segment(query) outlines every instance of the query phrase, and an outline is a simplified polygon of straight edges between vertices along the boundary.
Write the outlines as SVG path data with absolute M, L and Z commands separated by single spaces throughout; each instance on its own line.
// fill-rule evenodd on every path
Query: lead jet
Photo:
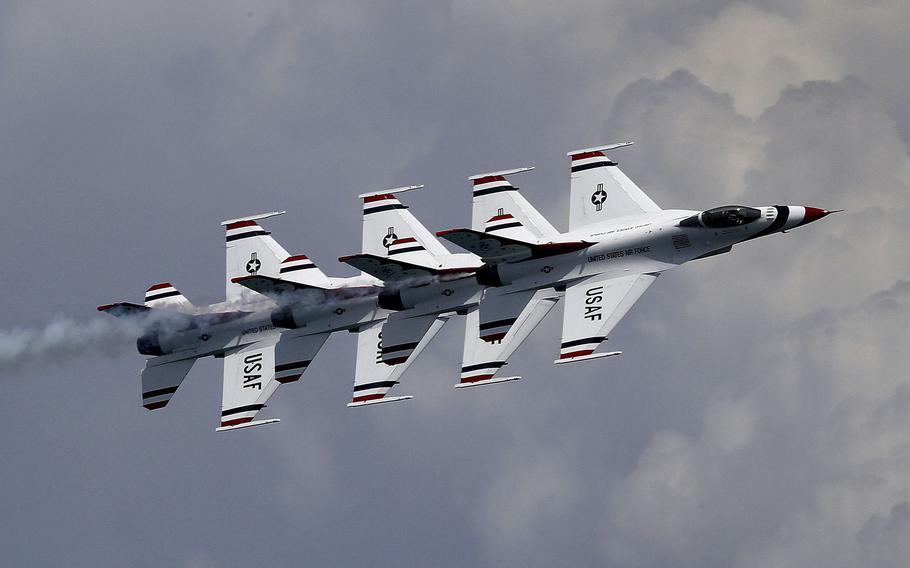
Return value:
M 596 352 L 614 328 L 662 272 L 687 262 L 729 252 L 734 245 L 760 237 L 792 229 L 823 218 L 833 211 L 807 206 L 723 206 L 704 211 L 661 209 L 608 157 L 607 152 L 632 144 L 626 143 L 569 151 L 570 173 L 569 231 L 560 234 L 513 186 L 509 177 L 533 169 L 523 168 L 471 176 L 473 191 L 472 228 L 449 229 L 436 234 L 480 257 L 484 264 L 475 271 L 476 283 L 488 287 L 479 303 L 468 310 L 460 385 L 485 385 L 519 378 L 498 375 L 511 354 L 560 299 L 564 304 L 561 345 L 556 365 L 619 355 L 620 351 Z
M 193 306 L 170 282 L 152 285 L 146 293 L 144 304 L 124 302 L 99 306 L 99 311 L 134 319 L 143 330 L 137 342 L 138 351 L 149 358 L 141 374 L 142 405 L 151 411 L 165 408 L 197 359 L 210 356 L 224 360 L 220 432 L 277 422 L 277 418 L 254 420 L 279 386 L 299 380 L 328 338 L 334 331 L 351 331 L 359 334 L 359 343 L 377 345 L 379 326 L 386 313 L 376 305 L 380 282 L 371 277 L 329 278 L 306 255 L 290 255 L 257 221 L 285 213 L 275 212 L 225 221 L 226 251 L 226 302 L 202 307 Z M 372 357 L 358 357 L 357 372 L 378 381 L 396 382 L 409 365 L 390 367 L 377 358 L 374 351 Z M 413 350 L 417 355 L 426 343 Z

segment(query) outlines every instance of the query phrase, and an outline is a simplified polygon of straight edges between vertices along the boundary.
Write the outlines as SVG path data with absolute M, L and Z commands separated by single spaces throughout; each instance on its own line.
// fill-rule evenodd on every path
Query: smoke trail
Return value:
M 66 318 L 58 318 L 42 328 L 5 330 L 0 330 L 0 374 L 5 374 L 27 365 L 44 364 L 59 364 L 85 355 L 100 354 L 112 356 L 136 351 L 136 339 L 143 329 L 143 322 L 133 318 L 94 318 L 87 322 L 80 322 Z

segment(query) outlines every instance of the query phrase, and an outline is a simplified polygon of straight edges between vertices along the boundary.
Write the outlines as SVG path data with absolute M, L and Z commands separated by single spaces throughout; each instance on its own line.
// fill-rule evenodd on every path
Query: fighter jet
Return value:
M 723 206 L 703 211 L 662 209 L 629 179 L 606 152 L 631 145 L 631 142 L 570 151 L 570 198 L 569 231 L 560 234 L 521 194 L 509 180 L 510 176 L 534 169 L 529 167 L 470 176 L 473 186 L 472 229 L 460 228 L 441 231 L 436 234 L 480 257 L 483 263 L 473 275 L 478 285 L 487 287 L 480 302 L 468 308 L 460 386 L 484 385 L 521 378 L 497 375 L 511 354 L 560 299 L 564 302 L 562 337 L 556 365 L 619 355 L 620 351 L 596 352 L 614 328 L 662 272 L 688 262 L 728 252 L 738 243 L 803 226 L 834 212 L 809 206 Z
M 375 359 L 391 366 L 397 366 L 413 360 L 451 316 L 464 313 L 479 302 L 483 291 L 474 276 L 482 261 L 472 253 L 450 253 L 436 237 L 419 222 L 398 197 L 401 193 L 422 189 L 423 185 L 413 185 L 360 194 L 363 208 L 363 228 L 362 253 L 338 258 L 381 282 L 384 289 L 378 294 L 378 306 L 387 311 L 387 318 L 381 325 L 381 342 Z M 384 390 L 374 390 L 363 374 L 357 373 L 355 377 L 353 406 L 365 396 L 371 396 L 370 403 L 398 400 L 402 397 L 387 397 L 388 389 L 395 385 L 386 382 Z M 376 350 L 376 344 L 358 347 L 358 361 L 361 357 L 361 348 Z
M 279 385 L 298 381 L 328 338 L 335 330 L 357 332 L 359 345 L 366 346 L 357 359 L 357 373 L 373 383 L 396 384 L 409 365 L 407 357 L 394 367 L 384 364 L 376 352 L 382 322 L 388 314 L 377 305 L 380 282 L 373 277 L 329 278 L 306 255 L 290 255 L 257 221 L 285 213 L 281 211 L 223 221 L 226 231 L 226 302 L 202 307 L 193 306 L 170 282 L 150 286 L 143 305 L 126 302 L 98 306 L 98 310 L 117 316 L 137 318 L 144 331 L 137 341 L 138 352 L 149 357 L 141 374 L 143 407 L 153 411 L 167 406 L 196 360 L 210 355 L 224 360 L 221 423 L 218 432 L 277 422 L 277 418 L 254 420 Z M 431 334 L 411 352 L 416 356 L 431 338 Z

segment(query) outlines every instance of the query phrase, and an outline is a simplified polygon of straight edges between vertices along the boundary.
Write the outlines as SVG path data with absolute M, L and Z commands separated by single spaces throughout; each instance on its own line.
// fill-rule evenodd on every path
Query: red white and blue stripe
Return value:
M 270 233 L 262 229 L 255 221 L 246 220 L 230 223 L 225 226 L 226 230 L 226 240 L 228 243 L 243 239 L 252 237 L 269 235 Z
M 287 258 L 282 262 L 279 269 L 279 273 L 284 274 L 309 269 L 315 269 L 316 266 L 311 259 L 304 255 L 295 255 Z

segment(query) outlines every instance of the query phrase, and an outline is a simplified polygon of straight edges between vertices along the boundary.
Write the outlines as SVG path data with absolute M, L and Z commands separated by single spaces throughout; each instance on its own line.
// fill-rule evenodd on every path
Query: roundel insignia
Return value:
M 591 201 L 596 207 L 596 211 L 601 211 L 604 203 L 607 198 L 607 193 L 603 189 L 603 184 L 598 184 L 597 188 L 591 197 Z
M 382 242 L 383 248 L 384 246 L 387 250 L 394 242 L 398 238 L 394 231 L 394 227 L 388 227 L 388 233 L 383 237 Z
M 334 310 L 334 313 L 337 315 L 342 315 L 344 312 L 345 314 L 345 309 L 340 307 Z
M 253 252 L 249 260 L 246 265 L 246 271 L 250 274 L 256 274 L 261 267 L 261 261 L 259 261 L 257 257 L 257 253 Z

